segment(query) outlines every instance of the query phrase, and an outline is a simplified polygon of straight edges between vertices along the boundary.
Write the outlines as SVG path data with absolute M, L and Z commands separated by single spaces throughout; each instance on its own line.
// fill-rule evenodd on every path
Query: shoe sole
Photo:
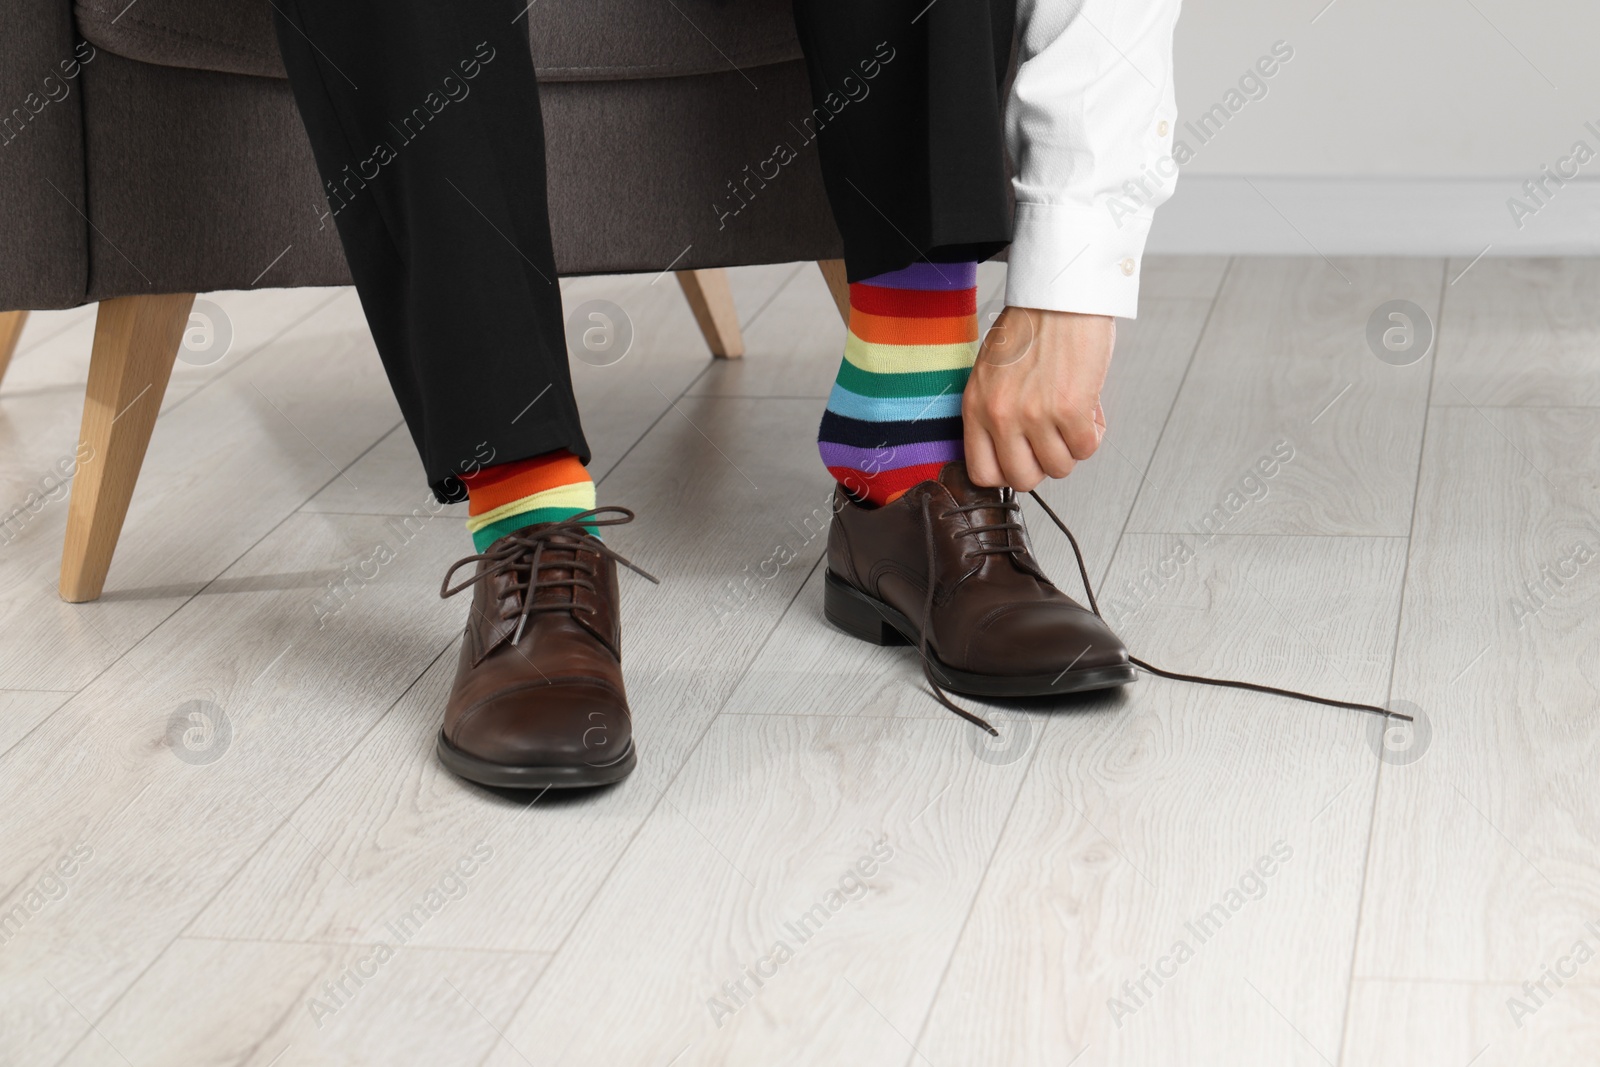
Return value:
M 1136 681 L 1137 675 L 1132 665 L 1066 670 L 1053 674 L 996 676 L 958 670 L 945 665 L 930 651 L 930 671 L 941 687 L 963 694 L 984 697 L 1027 697 L 1069 694 L 1117 687 Z M 852 636 L 877 645 L 918 645 L 918 629 L 901 613 L 888 604 L 859 591 L 830 570 L 825 573 L 824 613 L 829 622 Z
M 637 766 L 636 749 L 631 740 L 625 753 L 610 763 L 549 766 L 511 765 L 486 761 L 461 751 L 448 741 L 441 730 L 437 740 L 436 750 L 440 762 L 450 771 L 463 778 L 485 786 L 516 789 L 571 788 L 591 788 L 615 783 L 626 777 Z

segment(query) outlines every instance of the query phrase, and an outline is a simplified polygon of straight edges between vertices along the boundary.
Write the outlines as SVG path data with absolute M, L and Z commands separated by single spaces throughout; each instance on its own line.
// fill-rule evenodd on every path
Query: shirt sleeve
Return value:
M 1173 36 L 1180 0 L 1020 0 L 1020 56 L 1006 115 L 1007 146 L 1013 160 L 1016 207 L 1013 242 L 1008 253 L 1007 301 L 1009 305 L 1134 318 L 1137 308 L 1141 259 L 1155 209 L 1171 195 L 1179 169 L 1171 154 L 1176 111 L 1172 79 Z

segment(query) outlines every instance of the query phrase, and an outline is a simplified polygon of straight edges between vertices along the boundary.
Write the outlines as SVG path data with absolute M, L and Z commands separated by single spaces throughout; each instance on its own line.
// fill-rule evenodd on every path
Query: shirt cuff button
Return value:
M 1124 258 L 1120 264 L 1120 269 L 1125 276 L 1132 276 L 1136 268 L 1136 262 L 1131 258 Z

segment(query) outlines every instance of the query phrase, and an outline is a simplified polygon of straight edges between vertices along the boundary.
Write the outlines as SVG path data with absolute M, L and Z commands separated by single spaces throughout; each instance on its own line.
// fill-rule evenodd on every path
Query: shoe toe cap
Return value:
M 1005 673 L 1027 674 L 1069 670 L 1078 671 L 1124 666 L 1129 662 L 1127 647 L 1100 618 L 1074 604 L 1045 603 L 1016 605 L 994 613 L 971 638 L 967 658 L 974 668 L 993 673 L 997 665 L 1005 667 Z
M 604 766 L 625 755 L 631 742 L 631 725 L 624 698 L 611 687 L 591 679 L 534 681 L 487 696 L 461 712 L 447 738 L 459 750 L 484 761 L 515 766 Z

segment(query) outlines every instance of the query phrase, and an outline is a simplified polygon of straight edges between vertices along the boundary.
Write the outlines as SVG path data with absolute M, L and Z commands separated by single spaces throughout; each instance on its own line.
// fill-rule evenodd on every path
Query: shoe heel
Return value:
M 905 637 L 879 613 L 868 598 L 829 571 L 825 574 L 824 613 L 828 621 L 856 638 L 878 645 L 902 645 L 908 643 Z

